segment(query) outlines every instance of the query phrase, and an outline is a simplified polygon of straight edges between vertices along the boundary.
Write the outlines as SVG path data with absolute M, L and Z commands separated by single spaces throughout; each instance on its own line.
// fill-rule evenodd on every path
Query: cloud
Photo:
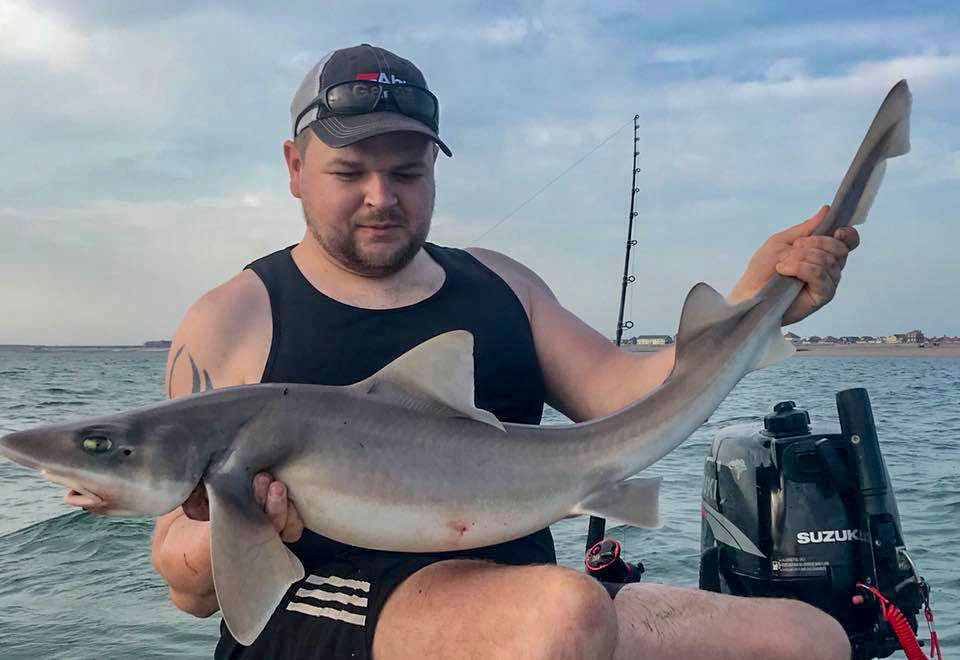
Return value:
M 304 226 L 295 202 L 266 191 L 247 191 L 223 198 L 194 199 L 189 202 L 137 203 L 102 201 L 80 207 L 50 209 L 29 214 L 15 209 L 0 209 L 0 301 L 4 301 L 7 323 L 2 343 L 109 344 L 138 343 L 149 338 L 170 337 L 190 301 L 200 293 L 225 281 L 253 259 L 300 239 Z
M 921 304 L 918 296 L 894 290 L 897 250 L 920 251 L 924 234 L 941 246 L 960 240 L 954 220 L 960 174 L 960 132 L 953 117 L 960 98 L 960 51 L 955 18 L 920 12 L 862 20 L 829 15 L 758 19 L 762 8 L 681 3 L 667 10 L 630 3 L 411 4 L 400 16 L 390 4 L 293 2 L 284 13 L 257 3 L 8 2 L 0 7 L 0 86 L 18 90 L 16 102 L 0 105 L 5 142 L 0 162 L 0 299 L 13 301 L 17 313 L 0 334 L 3 341 L 141 341 L 170 331 L 190 301 L 259 255 L 297 240 L 303 230 L 299 207 L 289 196 L 279 147 L 288 134 L 288 100 L 308 67 L 330 48 L 366 40 L 381 43 L 420 64 L 442 103 L 441 133 L 457 155 L 439 163 L 434 240 L 465 246 L 526 201 L 523 208 L 483 239 L 482 245 L 509 253 L 540 273 L 569 308 L 608 334 L 614 325 L 629 202 L 632 116 L 640 114 L 640 155 L 634 321 L 647 332 L 671 332 L 688 286 L 703 278 L 723 290 L 733 284 L 751 252 L 770 232 L 800 220 L 830 198 L 883 94 L 900 77 L 908 76 L 915 95 L 912 155 L 893 163 L 845 286 L 850 292 L 803 326 L 818 334 L 892 332 L 894 313 L 865 309 L 881 284 L 890 309 L 936 331 L 959 333 L 944 310 Z M 960 280 L 950 256 L 933 248 L 929 258 L 914 260 L 917 280 Z M 537 196 L 533 194 L 582 158 L 581 162 Z M 107 327 L 90 308 L 111 311 Z
M 70 26 L 64 18 L 56 13 L 18 0 L 9 0 L 0 5 L 0 59 L 17 61 L 38 62 L 57 70 L 75 70 L 87 53 L 88 42 Z
M 523 17 L 496 17 L 478 24 L 474 23 L 449 25 L 429 25 L 415 30 L 412 37 L 414 41 L 430 44 L 440 43 L 446 45 L 453 43 L 499 47 L 516 46 L 532 36 L 543 33 L 544 27 L 541 21 Z
M 674 109 L 689 108 L 703 108 L 724 103 L 741 103 L 749 106 L 765 102 L 790 103 L 800 100 L 829 102 L 848 106 L 853 98 L 876 97 L 878 90 L 886 89 L 902 78 L 908 79 L 913 87 L 922 89 L 930 85 L 940 85 L 960 77 L 960 54 L 938 54 L 930 53 L 856 62 L 843 71 L 833 75 L 806 75 L 804 61 L 798 58 L 773 61 L 764 79 L 741 81 L 719 78 L 699 80 L 686 80 L 662 86 L 667 106 Z
M 652 64 L 711 63 L 716 70 L 733 60 L 746 58 L 748 53 L 761 55 L 759 59 L 766 60 L 771 54 L 782 53 L 798 54 L 802 57 L 812 57 L 822 50 L 848 52 L 865 49 L 876 52 L 876 49 L 912 49 L 927 43 L 945 42 L 956 26 L 954 21 L 944 16 L 897 16 L 880 19 L 861 18 L 837 21 L 810 21 L 792 22 L 786 25 L 769 25 L 756 29 L 739 30 L 708 36 L 699 35 L 695 42 L 669 43 L 651 48 L 648 60 Z M 931 39 L 935 35 L 942 38 Z

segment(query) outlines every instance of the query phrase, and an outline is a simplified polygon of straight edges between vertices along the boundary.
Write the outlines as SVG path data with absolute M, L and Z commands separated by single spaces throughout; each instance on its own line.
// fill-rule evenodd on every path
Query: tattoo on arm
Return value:
M 177 351 L 171 365 L 167 380 L 168 386 L 168 398 L 172 398 L 172 387 L 173 375 L 176 364 L 179 358 L 185 347 L 185 345 L 181 345 Z
M 201 391 L 200 377 L 199 374 L 198 369 L 191 355 L 188 352 L 188 359 L 189 357 L 192 373 L 192 386 L 191 393 L 197 393 Z
M 206 369 L 203 369 L 203 386 L 201 386 L 200 373 L 196 364 L 192 356 L 188 352 L 188 358 L 190 361 L 192 373 L 192 393 L 197 393 L 214 389 L 210 376 Z
M 202 369 L 202 373 L 203 379 L 201 384 L 201 370 L 197 365 L 191 354 L 188 351 L 188 359 L 190 363 L 192 375 L 192 384 L 191 393 L 198 393 L 215 389 L 207 369 Z M 170 371 L 168 377 L 168 398 L 172 398 L 172 384 L 175 366 L 181 354 L 185 348 L 183 344 L 177 351 L 171 365 Z

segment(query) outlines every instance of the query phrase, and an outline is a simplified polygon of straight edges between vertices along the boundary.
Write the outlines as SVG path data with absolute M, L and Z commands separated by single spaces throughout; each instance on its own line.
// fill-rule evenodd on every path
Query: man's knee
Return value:
M 613 603 L 605 589 L 593 578 L 571 570 L 550 566 L 539 567 L 542 574 L 536 577 L 541 585 L 536 591 L 537 602 L 530 603 L 533 618 L 532 627 L 539 632 L 543 657 L 560 658 L 611 658 L 617 641 L 617 618 Z
M 558 566 L 505 566 L 476 561 L 449 560 L 428 566 L 409 578 L 390 596 L 381 614 L 374 638 L 374 657 L 383 660 L 402 657 L 459 657 L 600 660 L 611 657 L 617 639 L 617 621 L 613 605 L 605 589 L 590 577 Z
M 846 633 L 838 621 L 818 608 L 800 601 L 779 599 L 771 601 L 776 607 L 776 618 L 783 621 L 781 642 L 772 651 L 777 653 L 770 658 L 782 658 L 786 660 L 799 660 L 809 658 L 821 658 L 825 660 L 849 660 L 851 656 L 851 648 Z

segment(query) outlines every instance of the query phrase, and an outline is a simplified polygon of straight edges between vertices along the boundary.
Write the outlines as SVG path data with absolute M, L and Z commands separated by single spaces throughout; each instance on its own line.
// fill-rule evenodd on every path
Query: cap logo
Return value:
M 382 72 L 375 72 L 371 73 L 357 73 L 354 79 L 361 80 L 376 81 L 385 84 L 406 84 L 405 80 L 399 78 L 393 74 L 388 75 Z

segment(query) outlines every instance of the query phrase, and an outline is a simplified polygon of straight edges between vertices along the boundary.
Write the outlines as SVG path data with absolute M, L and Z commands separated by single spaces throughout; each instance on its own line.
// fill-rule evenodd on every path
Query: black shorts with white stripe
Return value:
M 307 577 L 291 586 L 265 628 L 253 645 L 245 647 L 236 642 L 222 623 L 220 640 L 215 653 L 216 660 L 258 659 L 289 660 L 328 658 L 333 659 L 369 660 L 378 617 L 387 599 L 394 589 L 409 576 L 432 563 L 457 558 L 476 558 L 514 564 L 555 563 L 552 539 L 547 529 L 533 535 L 504 544 L 465 552 L 429 554 L 391 553 L 351 548 L 321 562 L 305 562 Z
M 221 622 L 221 639 L 214 656 L 219 660 L 252 659 L 291 660 L 325 658 L 365 660 L 369 658 L 377 617 L 390 592 L 407 577 L 421 568 L 445 557 L 388 553 L 358 552 L 344 555 L 322 565 L 307 567 L 307 577 L 291 586 L 264 630 L 251 646 L 245 647 L 236 642 Z

